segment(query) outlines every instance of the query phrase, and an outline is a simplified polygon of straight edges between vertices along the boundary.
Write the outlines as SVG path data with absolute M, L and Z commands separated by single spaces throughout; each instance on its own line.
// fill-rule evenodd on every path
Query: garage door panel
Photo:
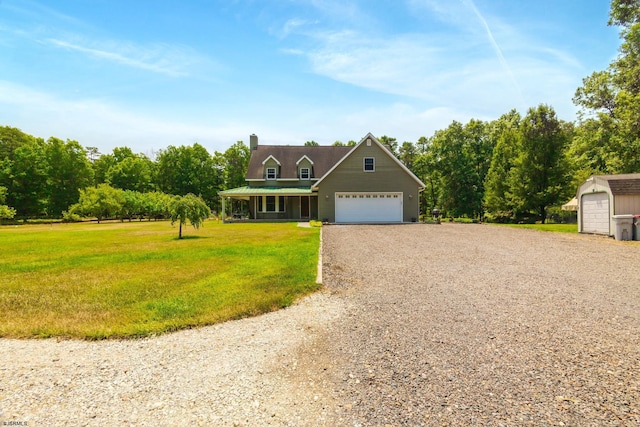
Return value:
M 343 223 L 387 222 L 402 222 L 403 213 L 402 204 L 402 193 L 374 192 L 367 193 L 336 193 L 335 214 L 336 222 Z
M 607 193 L 591 193 L 582 195 L 581 207 L 582 223 L 582 231 L 588 233 L 609 234 L 610 222 L 610 215 L 609 198 Z

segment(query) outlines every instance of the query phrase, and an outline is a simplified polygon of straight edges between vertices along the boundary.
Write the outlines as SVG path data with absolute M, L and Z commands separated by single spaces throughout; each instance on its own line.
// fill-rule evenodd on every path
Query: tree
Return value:
M 388 148 L 394 156 L 397 156 L 398 144 L 396 138 L 391 137 L 384 135 L 377 139 L 380 143 Z
M 493 220 L 504 221 L 513 219 L 514 209 L 510 196 L 510 190 L 508 179 L 518 151 L 520 134 L 519 129 L 521 117 L 514 109 L 489 124 L 489 134 L 491 139 L 495 141 L 495 146 L 492 153 L 490 167 L 485 178 L 484 186 L 485 190 L 484 203 L 487 212 Z
M 6 193 L 7 191 L 5 187 L 0 187 L 0 219 L 10 219 L 14 217 L 16 213 L 15 209 L 12 208 L 6 205 L 4 205 L 6 197 Z
M 213 158 L 202 145 L 194 142 L 193 146 L 170 146 L 158 154 L 157 167 L 157 182 L 159 189 L 163 192 L 174 195 L 185 195 L 190 193 L 200 196 L 213 206 L 221 180 L 220 171 Z
M 122 207 L 125 201 L 124 193 L 122 190 L 116 189 L 106 184 L 100 184 L 96 187 L 88 187 L 80 191 L 79 202 L 69 207 L 69 212 L 78 215 L 97 218 L 98 224 L 102 219 L 109 218 L 113 218 L 122 212 Z
M 306 141 L 304 145 L 307 146 L 317 146 L 321 145 L 317 142 L 313 140 L 309 141 Z
M 432 147 L 431 139 L 424 137 L 420 137 L 417 144 L 417 148 L 418 152 L 412 172 L 422 180 L 426 187 L 422 193 L 422 204 L 423 213 L 430 214 L 432 210 L 438 207 L 440 197 L 439 192 L 439 173 L 436 167 L 436 156 Z
M 57 218 L 70 206 L 79 200 L 79 191 L 90 185 L 93 180 L 93 173 L 91 165 L 86 155 L 86 151 L 77 141 L 69 140 L 65 142 L 57 138 L 52 137 L 47 140 L 46 149 L 46 154 L 48 166 L 48 214 Z
M 413 143 L 404 141 L 402 145 L 399 150 L 398 158 L 408 169 L 413 170 L 414 164 L 416 160 L 417 155 L 416 148 Z
M 509 188 L 509 195 L 515 211 L 520 214 L 535 214 L 545 223 L 547 216 L 547 209 L 564 201 L 568 195 L 569 174 L 570 170 L 566 150 L 572 135 L 572 126 L 557 119 L 555 112 L 552 108 L 546 105 L 540 105 L 536 108 L 530 108 L 527 114 L 520 124 L 520 135 L 517 151 L 517 156 L 510 171 L 508 180 Z
M 153 163 L 145 156 L 141 154 L 127 157 L 110 166 L 105 175 L 105 182 L 116 188 L 141 192 L 146 192 L 153 189 L 152 176 L 152 172 L 154 167 Z
M 577 89 L 574 98 L 574 103 L 582 108 L 578 132 L 581 137 L 574 142 L 579 146 L 572 149 L 575 153 L 583 153 L 590 151 L 596 141 L 602 146 L 597 155 L 600 162 L 596 168 L 614 173 L 637 172 L 640 168 L 640 123 L 637 119 L 640 115 L 640 0 L 612 0 L 608 25 L 619 26 L 622 41 L 618 56 L 610 64 L 607 70 L 595 72 L 583 80 L 583 86 Z M 578 167 L 593 170 L 593 166 L 583 161 L 577 163 Z M 597 133 L 597 139 L 590 139 L 586 132 Z M 588 115 L 589 123 L 582 120 Z
M 488 167 L 492 150 L 492 143 L 485 133 L 485 125 L 482 121 L 472 120 L 465 126 L 455 120 L 447 129 L 435 133 L 431 141 L 429 165 L 437 174 L 437 190 L 439 197 L 439 204 L 442 211 L 451 216 L 460 216 L 479 217 L 483 216 L 484 180 Z
M 172 199 L 172 196 L 159 192 L 150 192 L 148 193 L 144 193 L 141 198 L 142 208 L 143 214 L 147 216 L 149 220 L 154 219 L 161 219 L 170 218 L 169 205 Z
M 245 179 L 250 158 L 250 149 L 242 141 L 238 141 L 225 151 L 221 156 L 222 164 L 222 176 L 224 181 L 221 186 L 221 189 L 229 189 L 239 187 L 245 185 Z M 230 207 L 232 211 L 234 210 L 233 203 L 247 203 L 242 201 L 232 200 Z M 217 197 L 216 199 L 216 207 L 217 205 Z
M 16 207 L 17 215 L 23 218 L 41 216 L 46 212 L 48 192 L 47 184 L 48 172 L 48 166 L 46 156 L 46 148 L 43 140 L 38 138 L 33 138 L 32 140 L 17 148 L 14 152 L 14 157 L 12 175 L 12 195 L 14 206 Z
M 22 208 L 21 201 L 23 195 L 20 188 L 13 188 L 22 180 L 19 175 L 16 182 L 16 173 L 21 174 L 16 170 L 27 171 L 29 168 L 29 164 L 23 162 L 28 151 L 22 148 L 35 143 L 39 140 L 25 133 L 19 129 L 6 126 L 0 128 L 0 186 L 6 187 L 6 202 L 9 206 L 13 206 L 21 213 L 27 210 Z M 18 165 L 15 164 L 17 159 Z
M 179 239 L 182 239 L 182 227 L 188 220 L 196 230 L 211 214 L 210 209 L 202 199 L 192 194 L 188 194 L 184 196 L 174 196 L 169 205 L 169 210 L 171 217 L 171 222 L 172 226 L 177 220 L 179 223 Z

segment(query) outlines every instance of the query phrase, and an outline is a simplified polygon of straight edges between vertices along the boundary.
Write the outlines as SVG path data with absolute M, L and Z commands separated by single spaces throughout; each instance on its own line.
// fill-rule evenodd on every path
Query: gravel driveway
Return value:
M 482 225 L 444 224 L 439 226 L 414 224 L 397 226 L 328 226 L 323 229 L 324 290 L 285 310 L 254 318 L 142 340 L 101 342 L 0 340 L 0 422 L 26 422 L 31 425 L 273 425 L 277 426 L 524 425 L 640 425 L 640 244 L 603 238 L 545 233 Z

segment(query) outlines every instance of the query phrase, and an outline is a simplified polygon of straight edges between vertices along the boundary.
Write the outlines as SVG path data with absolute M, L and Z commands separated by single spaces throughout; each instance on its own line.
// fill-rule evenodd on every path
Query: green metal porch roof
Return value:
M 219 192 L 220 195 L 227 197 L 242 197 L 264 195 L 296 196 L 311 195 L 313 192 L 310 187 L 254 187 L 244 186 Z

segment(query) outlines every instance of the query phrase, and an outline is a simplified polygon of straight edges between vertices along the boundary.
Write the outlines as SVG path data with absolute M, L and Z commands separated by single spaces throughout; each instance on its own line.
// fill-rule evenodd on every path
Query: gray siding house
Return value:
M 251 156 L 246 178 L 247 186 L 232 189 L 221 192 L 223 204 L 229 198 L 248 201 L 250 219 L 259 220 L 303 220 L 316 219 L 333 223 L 392 223 L 417 221 L 419 214 L 419 193 L 425 188 L 424 184 L 395 157 L 388 149 L 369 133 L 354 147 L 316 146 L 291 146 L 259 145 L 257 136 L 251 134 L 250 141 Z

